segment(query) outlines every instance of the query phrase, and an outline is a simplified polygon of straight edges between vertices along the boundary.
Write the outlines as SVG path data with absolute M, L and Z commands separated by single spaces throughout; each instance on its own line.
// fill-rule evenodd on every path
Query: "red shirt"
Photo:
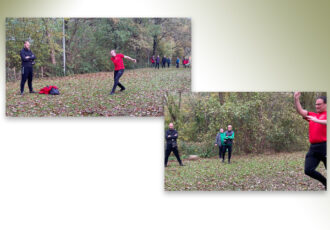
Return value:
M 124 55 L 122 54 L 116 54 L 116 56 L 115 57 L 111 57 L 112 62 L 113 62 L 115 67 L 115 71 L 123 69 L 125 69 L 123 61 Z
M 327 140 L 327 125 L 325 125 L 313 122 L 314 121 L 309 121 L 309 140 L 311 144 L 319 143 L 328 141 Z M 325 111 L 320 113 L 308 112 L 308 116 L 312 116 L 315 117 L 320 120 L 327 120 L 327 111 Z

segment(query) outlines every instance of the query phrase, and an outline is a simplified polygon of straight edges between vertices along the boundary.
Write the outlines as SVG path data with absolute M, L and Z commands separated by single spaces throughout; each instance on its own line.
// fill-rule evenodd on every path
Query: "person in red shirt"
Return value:
M 136 59 L 134 59 L 128 56 L 126 56 L 122 54 L 116 54 L 116 52 L 115 50 L 111 50 L 110 52 L 111 56 L 111 60 L 113 63 L 115 68 L 114 69 L 114 84 L 111 92 L 110 95 L 113 95 L 115 92 L 116 87 L 118 86 L 122 89 L 119 91 L 124 91 L 125 89 L 125 88 L 119 81 L 120 77 L 123 75 L 125 67 L 124 66 L 123 58 L 128 59 L 136 63 Z
M 309 140 L 311 144 L 308 152 L 305 159 L 305 174 L 319 181 L 324 185 L 326 190 L 327 182 L 325 177 L 320 173 L 316 169 L 322 160 L 326 169 L 326 156 L 327 126 L 327 100 L 325 96 L 321 96 L 317 98 L 315 106 L 316 110 L 316 113 L 307 111 L 303 109 L 300 103 L 301 92 L 295 92 L 294 95 L 295 106 L 297 111 L 305 120 L 309 122 Z

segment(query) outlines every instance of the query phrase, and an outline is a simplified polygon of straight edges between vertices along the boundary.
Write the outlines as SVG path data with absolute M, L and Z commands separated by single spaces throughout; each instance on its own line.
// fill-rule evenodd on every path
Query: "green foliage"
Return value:
M 232 125 L 235 133 L 234 148 L 234 153 L 262 153 L 266 151 L 274 152 L 295 151 L 306 149 L 308 145 L 308 125 L 295 110 L 292 93 L 226 93 L 222 96 L 217 93 L 201 93 L 183 94 L 180 111 L 176 112 L 178 118 L 175 122 L 179 127 L 180 140 L 189 143 L 193 146 L 197 143 L 207 149 L 214 141 L 217 133 L 220 128 L 226 129 L 228 125 Z M 165 105 L 165 128 L 172 120 L 169 110 L 173 105 L 173 101 L 168 101 Z M 210 150 L 203 150 L 199 147 L 198 151 L 202 151 L 204 156 L 212 155 Z M 220 98 L 224 100 L 221 105 Z M 178 97 L 174 93 L 173 98 Z M 193 154 L 197 151 L 192 150 Z
M 118 54 L 119 52 L 137 59 L 137 64 L 129 61 L 124 61 L 126 69 L 144 68 L 148 66 L 150 57 L 154 54 L 157 54 L 170 56 L 180 50 L 186 51 L 189 55 L 191 48 L 191 27 L 189 19 L 162 18 L 94 18 L 55 18 L 6 18 L 6 65 L 9 70 L 15 69 L 18 76 L 21 64 L 19 52 L 23 47 L 23 41 L 28 39 L 31 43 L 31 49 L 37 57 L 34 69 L 35 76 L 54 76 L 63 76 L 63 47 L 62 43 L 63 35 L 63 23 L 65 30 L 65 35 L 66 75 L 113 71 L 114 67 L 111 61 L 109 53 L 111 49 L 116 49 Z M 14 80 L 18 78 L 12 75 L 13 71 L 7 71 L 7 80 Z

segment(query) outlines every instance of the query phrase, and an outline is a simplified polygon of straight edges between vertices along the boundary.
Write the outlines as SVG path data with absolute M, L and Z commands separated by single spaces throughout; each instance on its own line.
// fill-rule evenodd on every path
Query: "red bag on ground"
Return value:
M 56 86 L 47 86 L 45 87 L 41 89 L 40 88 L 39 94 L 49 94 L 49 92 L 50 92 L 52 88 L 58 89 L 58 87 Z

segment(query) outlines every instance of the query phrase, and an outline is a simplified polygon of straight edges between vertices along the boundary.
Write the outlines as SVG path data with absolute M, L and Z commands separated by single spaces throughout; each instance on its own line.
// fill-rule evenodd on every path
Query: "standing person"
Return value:
M 156 63 L 155 68 L 158 68 L 159 70 L 159 67 L 160 59 L 159 54 L 156 59 Z
M 152 69 L 155 65 L 155 57 L 153 55 L 151 59 L 150 60 L 152 65 Z
M 178 133 L 174 128 L 173 122 L 169 124 L 169 128 L 166 132 L 165 136 L 167 144 L 166 146 L 165 157 L 165 167 L 167 167 L 168 159 L 172 151 L 176 157 L 181 167 L 183 165 L 179 155 L 177 144 Z
M 180 60 L 179 57 L 177 57 L 176 62 L 176 68 L 180 68 L 179 67 Z
M 218 146 L 219 148 L 219 158 L 222 159 L 222 155 L 224 146 L 224 142 L 225 134 L 223 129 L 221 128 L 220 127 L 219 133 L 216 135 L 215 146 Z
M 167 59 L 165 55 L 164 55 L 162 59 L 162 68 L 165 68 L 166 66 Z
M 167 59 L 167 64 L 168 68 L 170 68 L 171 60 L 171 58 L 169 56 Z
M 305 174 L 319 181 L 327 188 L 327 181 L 325 177 L 320 173 L 316 169 L 321 161 L 322 161 L 326 169 L 327 153 L 326 154 L 327 131 L 327 100 L 325 96 L 317 97 L 315 105 L 316 113 L 308 111 L 303 109 L 300 103 L 301 92 L 294 92 L 294 98 L 295 106 L 297 111 L 303 118 L 309 122 L 309 135 L 310 147 L 308 152 L 305 158 L 305 169 L 304 167 Z
M 182 64 L 184 68 L 185 66 L 185 57 L 182 58 Z
M 35 93 L 32 86 L 33 74 L 33 69 L 34 61 L 36 57 L 35 56 L 30 49 L 30 45 L 29 41 L 26 41 L 25 40 L 23 49 L 20 51 L 20 55 L 22 63 L 22 76 L 20 86 L 20 92 L 22 96 L 24 93 L 24 89 L 26 80 L 28 80 L 28 85 L 30 94 L 31 93 Z
M 118 86 L 122 89 L 119 91 L 124 91 L 125 89 L 125 88 L 119 81 L 120 78 L 123 74 L 125 69 L 123 61 L 123 58 L 128 59 L 136 63 L 136 59 L 134 59 L 130 57 L 119 53 L 117 55 L 115 50 L 111 50 L 110 52 L 111 56 L 111 60 L 113 63 L 115 67 L 114 70 L 114 84 L 111 92 L 110 95 L 113 95 L 115 92 L 116 87 Z
M 234 138 L 234 132 L 231 125 L 228 125 L 227 131 L 224 134 L 224 139 L 223 156 L 222 154 L 223 159 L 222 162 L 226 161 L 225 160 L 225 154 L 228 148 L 228 163 L 230 164 L 231 157 L 232 151 L 232 146 Z

